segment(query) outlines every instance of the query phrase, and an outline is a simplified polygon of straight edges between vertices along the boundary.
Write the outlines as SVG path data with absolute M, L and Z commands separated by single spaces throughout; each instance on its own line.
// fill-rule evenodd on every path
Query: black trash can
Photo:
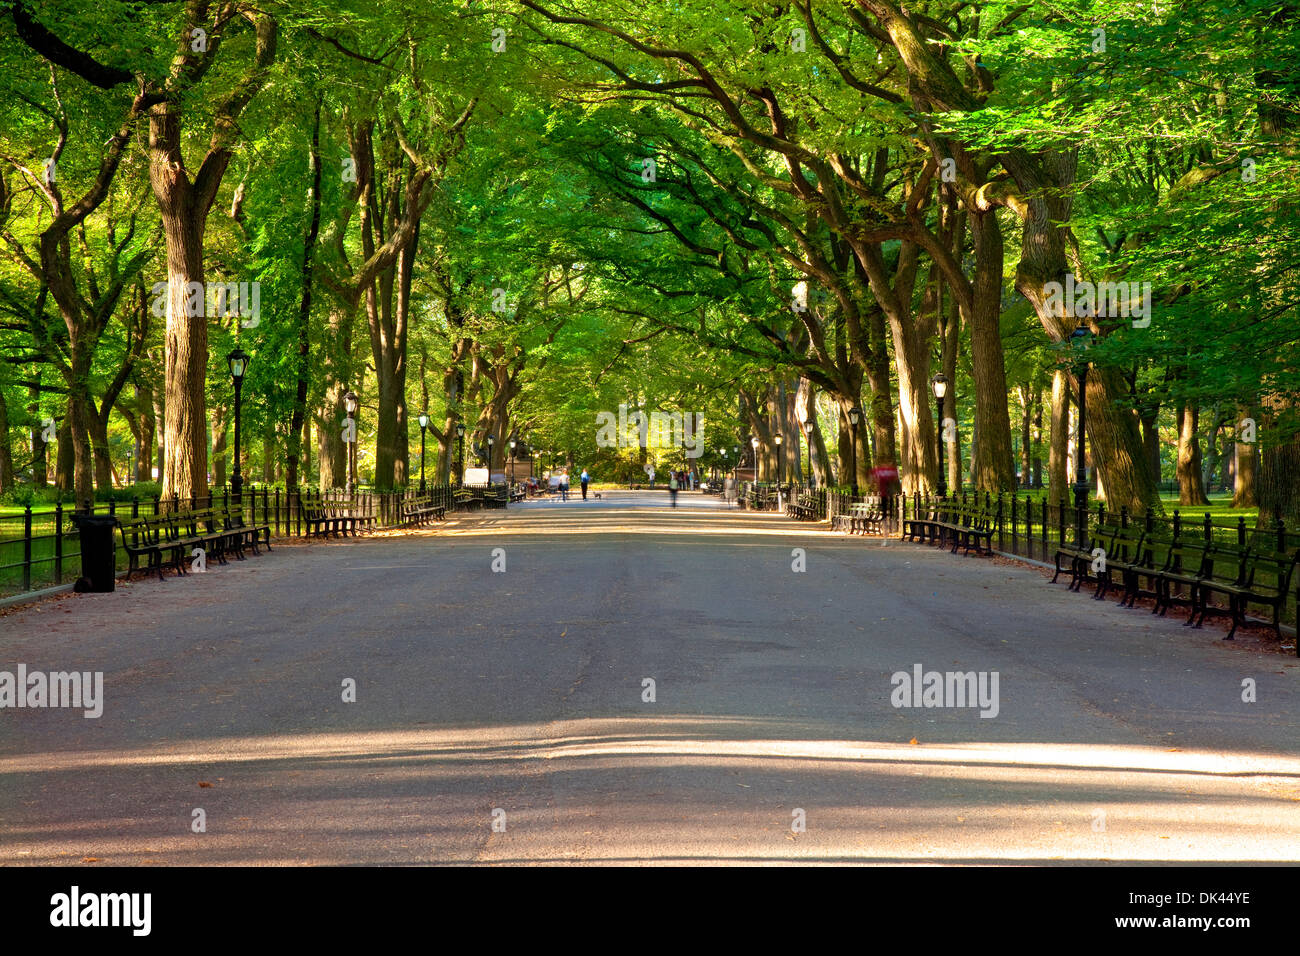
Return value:
M 76 515 L 73 519 L 79 531 L 81 550 L 82 576 L 74 585 L 74 591 L 101 593 L 114 591 L 116 579 L 114 533 L 117 518 L 109 515 Z

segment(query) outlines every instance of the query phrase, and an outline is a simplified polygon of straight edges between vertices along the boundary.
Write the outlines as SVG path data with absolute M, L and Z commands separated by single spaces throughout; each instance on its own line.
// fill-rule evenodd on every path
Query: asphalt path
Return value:
M 324 864 L 726 862 L 1077 862 L 1294 861 L 1300 858 L 1300 724 L 1296 660 L 1265 640 L 1220 641 L 1223 633 L 1072 594 L 1035 568 L 995 558 L 957 557 L 921 545 L 854 537 L 684 492 L 673 510 L 665 492 L 603 492 L 601 500 L 538 501 L 448 521 L 425 531 L 281 546 L 269 553 L 165 582 L 140 578 L 108 595 L 65 595 L 0 616 L 0 671 L 103 671 L 103 716 L 65 708 L 0 709 L 0 864 Z M 947 682 L 929 700 L 898 685 L 918 669 L 983 677 L 984 700 L 957 699 L 963 681 Z

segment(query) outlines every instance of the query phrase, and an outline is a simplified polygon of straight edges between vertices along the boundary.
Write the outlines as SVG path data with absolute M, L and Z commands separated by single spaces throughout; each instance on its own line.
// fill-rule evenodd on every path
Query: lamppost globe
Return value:
M 429 417 L 427 414 L 421 413 L 418 417 L 419 426 L 423 429 L 427 428 L 429 421 Z
M 356 411 L 358 406 L 358 396 L 354 393 L 350 391 L 345 394 L 344 399 L 345 410 L 349 416 L 353 415 Z
M 933 392 L 937 399 L 942 400 L 946 395 L 948 384 L 948 378 L 941 372 L 934 375 L 931 381 Z
M 455 428 L 457 437 L 459 438 L 463 438 L 465 431 L 465 426 L 462 424 L 457 424 Z
M 227 358 L 229 369 L 232 379 L 236 382 L 240 382 L 244 378 L 250 356 L 241 349 L 237 348 L 229 353 Z

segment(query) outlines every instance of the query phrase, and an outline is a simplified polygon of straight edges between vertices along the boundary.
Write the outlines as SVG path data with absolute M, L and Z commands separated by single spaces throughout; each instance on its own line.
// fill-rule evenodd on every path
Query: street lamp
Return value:
M 227 357 L 230 374 L 234 385 L 235 397 L 234 454 L 231 484 L 231 491 L 237 505 L 241 502 L 243 480 L 240 466 L 241 434 L 241 393 L 242 383 L 250 357 L 241 349 L 237 347 Z
M 509 472 L 507 480 L 507 484 L 513 484 L 514 478 L 514 468 L 513 464 L 517 440 L 513 438 L 509 440 L 510 458 Z
M 855 499 L 859 493 L 857 465 L 856 432 L 861 416 L 861 410 L 855 405 L 847 413 L 851 428 L 850 433 L 851 485 L 851 494 Z
M 758 477 L 758 449 L 760 445 L 760 439 L 755 435 L 751 440 L 751 444 L 753 451 L 753 480 L 756 484 Z
M 344 396 L 344 407 L 351 425 L 350 432 L 351 439 L 348 443 L 348 464 L 347 495 L 350 499 L 356 487 L 356 437 L 355 416 L 358 406 L 358 396 L 349 390 Z
M 486 442 L 488 449 L 488 453 L 486 463 L 490 474 L 492 464 L 492 454 L 495 441 L 495 436 L 490 433 L 486 435 Z M 490 480 L 490 475 L 489 473 L 489 482 Z
M 1078 392 L 1078 416 L 1076 446 L 1076 481 L 1074 485 L 1076 517 L 1076 547 L 1082 549 L 1084 545 L 1088 488 L 1085 452 L 1086 387 L 1088 364 L 1087 353 L 1093 341 L 1093 334 L 1088 326 L 1081 320 L 1078 326 L 1069 336 L 1069 347 L 1074 358 Z
M 931 382 L 936 401 L 936 422 L 938 426 L 936 441 L 936 453 L 938 472 L 938 479 L 937 486 L 939 499 L 946 498 L 947 488 L 945 476 L 944 445 L 942 438 L 942 433 L 944 426 L 943 407 L 948 385 L 948 378 L 940 371 L 933 376 Z
M 808 482 L 810 491 L 814 487 L 813 472 L 811 461 L 811 454 L 812 450 L 811 437 L 814 427 L 814 423 L 812 419 L 808 419 L 803 422 L 803 427 L 807 444 L 808 467 L 807 472 Z
M 425 444 L 426 430 L 429 423 L 429 416 L 423 411 L 418 417 L 418 421 L 421 431 L 421 475 L 419 488 L 419 492 L 422 496 L 426 491 L 425 477 Z
M 463 423 L 458 422 L 455 427 L 458 445 L 457 460 L 457 482 L 458 486 L 463 485 L 464 458 L 463 455 L 463 442 L 465 431 L 465 427 Z

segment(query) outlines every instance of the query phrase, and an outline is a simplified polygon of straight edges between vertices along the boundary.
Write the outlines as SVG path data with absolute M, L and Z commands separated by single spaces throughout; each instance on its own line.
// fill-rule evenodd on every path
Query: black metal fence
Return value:
M 416 489 L 388 492 L 361 490 L 349 496 L 342 490 L 323 493 L 264 488 L 245 489 L 240 502 L 235 502 L 228 488 L 215 490 L 203 497 L 161 497 L 90 503 L 79 507 L 61 503 L 45 509 L 25 508 L 22 512 L 0 515 L 0 597 L 63 584 L 80 577 L 80 537 L 73 517 L 83 514 L 141 517 L 176 511 L 222 508 L 241 502 L 250 523 L 268 523 L 273 539 L 307 534 L 304 510 L 325 504 L 346 505 L 355 515 L 375 518 L 373 526 L 380 529 L 405 525 L 403 505 L 415 499 L 427 499 L 450 512 L 456 507 L 451 485 L 430 487 L 422 496 Z M 115 536 L 118 570 L 126 570 L 129 558 L 121 546 L 120 536 Z
M 1112 512 L 1101 502 L 1085 510 L 1083 515 L 1064 499 L 1054 503 L 1039 498 L 972 493 L 944 499 L 982 506 L 993 517 L 994 529 L 991 541 L 995 551 L 1052 564 L 1061 545 L 1074 545 L 1081 528 L 1085 544 L 1090 548 L 1099 526 L 1139 527 L 1149 536 L 1249 548 L 1258 552 L 1295 553 L 1300 547 L 1300 529 L 1287 529 L 1281 520 L 1263 528 L 1250 523 L 1244 515 L 1215 517 L 1210 513 L 1184 514 L 1177 508 L 1169 515 L 1158 515 L 1151 511 L 1131 516 L 1126 507 Z M 939 499 L 917 494 L 897 496 L 884 506 L 894 514 L 893 532 L 901 533 L 904 519 L 929 513 Z M 1284 622 L 1295 623 L 1300 580 L 1296 580 L 1290 590 L 1282 618 Z M 853 499 L 830 492 L 828 496 L 828 515 L 847 513 Z

